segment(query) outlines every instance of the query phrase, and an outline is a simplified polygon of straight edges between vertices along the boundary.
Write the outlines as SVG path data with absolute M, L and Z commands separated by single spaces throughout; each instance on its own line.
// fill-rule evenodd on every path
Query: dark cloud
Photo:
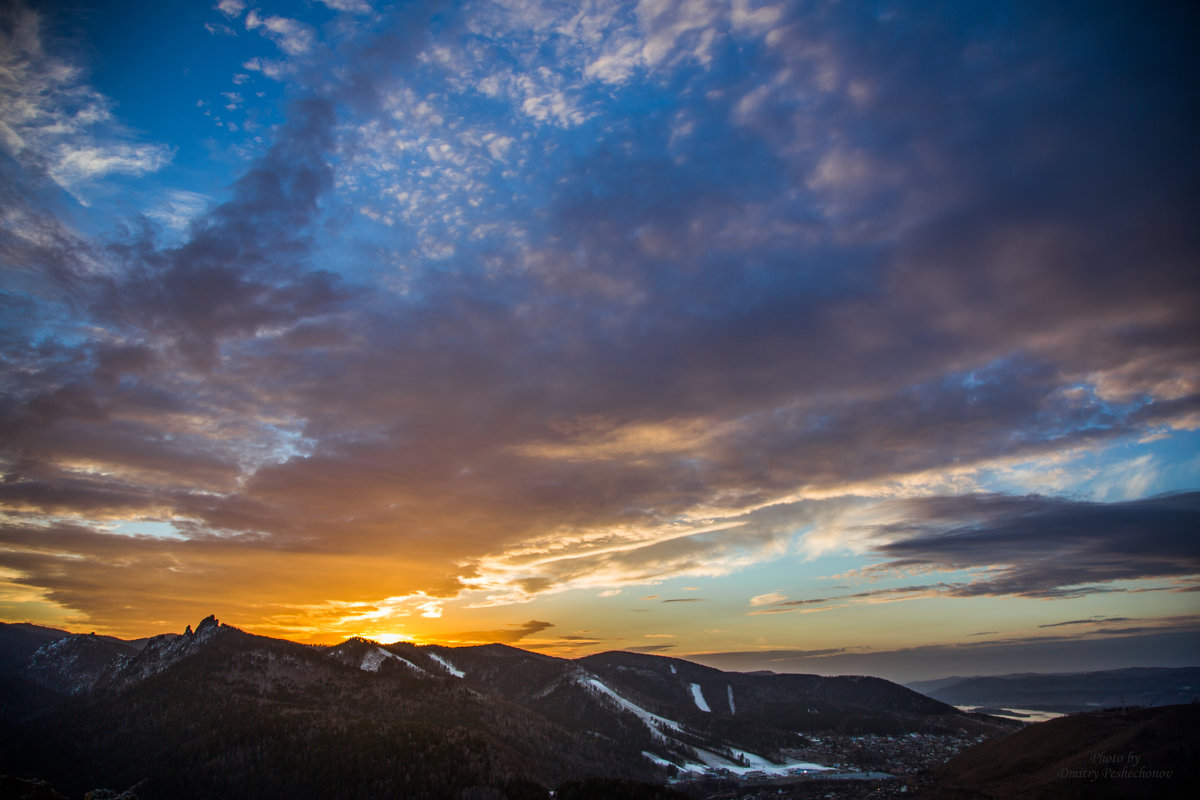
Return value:
M 337 310 L 348 296 L 336 274 L 306 265 L 311 257 L 320 197 L 329 191 L 334 172 L 328 162 L 334 143 L 335 108 L 332 102 L 317 98 L 297 100 L 271 148 L 232 186 L 232 197 L 195 223 L 189 240 L 175 249 L 159 250 L 146 241 L 113 244 L 113 255 L 126 263 L 123 275 L 100 290 L 96 312 L 116 323 L 133 323 L 139 331 L 171 346 L 176 353 L 198 367 L 210 370 L 216 365 L 218 343 L 234 337 L 251 337 L 268 327 L 284 327 Z
M 656 644 L 652 645 L 641 645 L 624 648 L 631 652 L 650 653 L 665 652 L 676 648 L 676 644 Z
M 1037 627 L 1042 628 L 1048 628 L 1068 626 L 1087 625 L 1097 625 L 1118 622 L 1129 622 L 1131 619 L 1124 617 L 1096 617 L 1092 618 L 1079 620 L 1071 620 L 1054 623 L 1042 624 Z
M 1200 493 L 1191 492 L 1117 503 L 1102 503 L 1036 496 L 957 496 L 913 499 L 902 503 L 912 521 L 885 526 L 877 531 L 892 540 L 876 546 L 875 551 L 889 560 L 873 570 L 901 571 L 989 569 L 976 579 L 947 588 L 954 596 L 1017 595 L 1036 597 L 1068 597 L 1117 589 L 1103 584 L 1124 580 L 1186 577 L 1200 571 L 1200 544 L 1193 533 L 1200 528 Z
M 511 625 L 506 629 L 463 632 L 448 634 L 443 637 L 446 641 L 467 644 L 503 643 L 508 644 L 516 642 L 554 626 L 553 623 L 535 620 L 531 620 L 525 623 Z M 570 639 L 574 637 L 559 637 L 565 639 Z

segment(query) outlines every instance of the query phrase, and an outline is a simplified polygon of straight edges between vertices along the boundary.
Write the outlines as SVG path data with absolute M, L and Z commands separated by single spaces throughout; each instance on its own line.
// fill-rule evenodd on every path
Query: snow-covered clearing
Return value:
M 465 677 L 465 674 L 462 670 L 458 669 L 445 659 L 435 653 L 430 652 L 428 655 L 442 666 L 451 674 L 456 677 L 461 678 Z
M 673 766 L 683 772 L 704 774 L 724 770 L 735 775 L 743 776 L 752 773 L 761 773 L 769 775 L 785 775 L 808 771 L 825 771 L 833 769 L 813 762 L 797 761 L 786 761 L 781 764 L 774 763 L 763 757 L 750 752 L 734 748 L 729 749 L 734 759 L 705 749 L 691 745 L 701 763 L 676 764 L 654 754 L 643 751 L 642 755 L 654 763 L 664 767 Z M 579 681 L 634 714 L 661 740 L 669 741 L 666 731 L 683 732 L 680 724 L 647 711 L 619 694 L 595 677 Z M 710 710 L 701 693 L 699 684 L 691 683 L 690 687 L 699 708 L 704 711 Z M 732 707 L 732 687 L 728 689 Z
M 674 767 L 683 772 L 702 774 L 708 770 L 703 764 L 690 763 L 686 762 L 682 765 L 675 764 L 668 760 L 649 752 L 643 751 L 642 755 L 653 763 L 662 767 Z
M 417 665 L 378 646 L 363 655 L 359 667 L 364 671 L 378 672 L 383 662 L 389 659 L 398 661 L 416 673 L 425 674 L 426 671 Z
M 407 666 L 414 671 L 421 674 L 427 674 L 426 671 L 419 666 L 401 657 L 392 654 L 394 658 Z
M 394 659 L 398 657 L 391 653 L 380 648 L 376 647 L 363 655 L 359 667 L 364 671 L 378 672 L 384 661 L 390 658 Z
M 702 693 L 701 686 L 697 683 L 690 683 L 690 690 L 696 705 L 702 712 L 712 712 Z
M 665 728 L 672 731 L 681 732 L 681 726 L 675 722 L 652 713 L 643 709 L 620 695 L 596 678 L 589 678 L 585 684 L 601 694 L 613 700 L 616 704 L 632 713 L 644 722 L 649 729 L 661 738 L 666 739 L 661 730 Z

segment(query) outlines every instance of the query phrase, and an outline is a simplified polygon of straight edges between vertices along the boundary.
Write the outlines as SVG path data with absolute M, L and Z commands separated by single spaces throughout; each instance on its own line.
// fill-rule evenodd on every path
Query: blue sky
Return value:
M 560 655 L 630 648 L 701 658 L 726 666 L 937 677 L 939 659 L 961 671 L 1197 663 L 1200 485 L 1195 119 L 1190 101 L 1192 11 L 1101 3 L 545 2 L 397 3 L 357 0 L 219 3 L 5 3 L 0 31 L 0 359 L 0 616 L 132 636 L 177 629 L 210 613 L 255 632 L 322 642 L 353 634 L 443 642 L 506 641 Z

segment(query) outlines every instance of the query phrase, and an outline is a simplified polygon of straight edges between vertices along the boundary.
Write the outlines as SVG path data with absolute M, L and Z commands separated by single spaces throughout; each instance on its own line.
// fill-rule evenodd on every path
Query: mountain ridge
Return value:
M 248 633 L 209 616 L 193 628 L 133 641 L 17 624 L 0 624 L 0 722 L 0 772 L 50 778 L 56 786 L 79 794 L 88 786 L 144 784 L 141 798 L 377 796 L 403 788 L 402 796 L 418 798 L 543 798 L 542 787 L 596 779 L 703 785 L 714 780 L 738 782 L 831 774 L 880 763 L 870 750 L 914 738 L 914 746 L 948 754 L 1021 728 L 1019 724 L 969 712 L 876 677 L 728 672 L 675 657 L 615 650 L 569 659 L 498 644 L 458 647 L 352 638 L 335 645 L 309 645 Z M 972 767 L 938 782 L 938 797 L 961 796 L 972 781 L 1000 781 Z M 1172 671 L 1148 668 L 1107 672 L 1131 677 L 1165 675 Z M 1043 676 L 1025 673 L 1004 680 L 1032 680 Z M 304 753 L 323 754 L 314 765 Z
M 151 774 L 150 797 L 204 797 L 234 791 L 215 778 L 241 764 L 259 797 L 286 786 L 290 797 L 318 796 L 321 785 L 346 797 L 345 785 L 409 785 L 409 796 L 449 797 L 474 785 L 494 788 L 518 777 L 544 786 L 590 778 L 663 782 L 685 776 L 776 774 L 829 768 L 805 749 L 825 735 L 918 733 L 947 737 L 962 745 L 1012 728 L 995 719 L 969 714 L 879 678 L 730 673 L 672 657 L 613 651 L 571 660 L 498 644 L 461 647 L 376 642 L 356 636 L 335 645 L 309 645 L 252 634 L 209 617 L 181 633 L 162 634 L 136 643 L 85 634 L 53 634 L 7 625 L 0 627 L 0 647 L 12 655 L 0 674 L 6 698 L 0 709 L 5 728 L 0 769 L 35 766 L 34 776 L 53 778 L 55 786 L 131 785 Z M 356 770 L 337 779 L 295 760 L 314 747 Z
M 1040 710 L 1067 713 L 1113 706 L 1162 706 L 1189 703 L 1200 697 L 1200 667 L 1161 668 L 1157 667 L 1127 667 L 1122 669 L 1063 673 L 1018 673 L 992 676 L 952 677 L 929 681 L 909 682 L 908 687 L 951 705 Z

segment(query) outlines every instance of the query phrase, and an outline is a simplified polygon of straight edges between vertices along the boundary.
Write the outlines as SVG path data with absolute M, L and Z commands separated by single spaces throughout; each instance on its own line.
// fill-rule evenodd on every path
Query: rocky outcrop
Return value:
M 214 616 L 210 615 L 200 622 L 194 632 L 189 625 L 183 634 L 164 634 L 152 637 L 134 657 L 113 665 L 112 670 L 96 684 L 97 688 L 121 691 L 161 672 L 182 659 L 199 652 L 225 628 Z

